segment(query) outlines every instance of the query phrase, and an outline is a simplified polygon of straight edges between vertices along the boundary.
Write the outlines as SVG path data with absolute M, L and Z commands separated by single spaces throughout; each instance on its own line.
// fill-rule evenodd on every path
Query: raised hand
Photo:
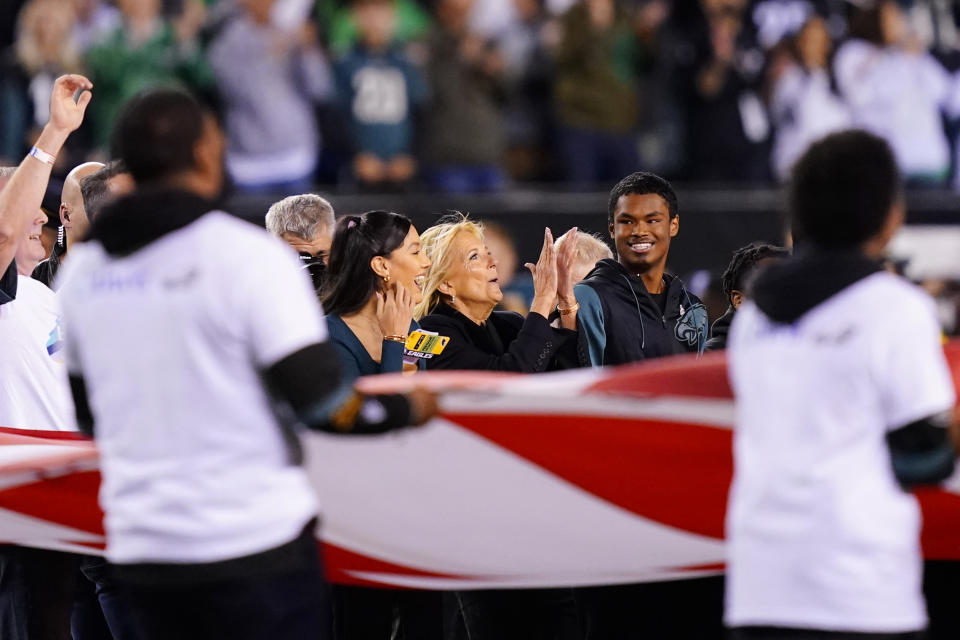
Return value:
M 537 264 L 526 263 L 525 267 L 530 270 L 534 281 L 534 298 L 530 311 L 539 313 L 545 317 L 550 316 L 557 294 L 558 277 L 557 258 L 552 231 L 546 227 L 544 235 L 544 243 Z
M 64 134 L 68 134 L 76 130 L 82 123 L 86 109 L 92 97 L 91 91 L 93 87 L 92 83 L 84 76 L 75 74 L 60 76 L 55 82 L 51 96 L 49 126 Z M 83 90 L 78 99 L 74 100 L 76 92 Z
M 384 291 L 377 293 L 376 313 L 383 336 L 398 335 L 407 336 L 414 313 L 414 299 L 404 286 L 395 283 Z
M 569 308 L 576 302 L 574 294 L 574 274 L 577 258 L 577 239 L 578 227 L 573 227 L 560 238 L 556 248 L 557 252 L 557 267 L 558 275 L 557 296 L 561 307 Z

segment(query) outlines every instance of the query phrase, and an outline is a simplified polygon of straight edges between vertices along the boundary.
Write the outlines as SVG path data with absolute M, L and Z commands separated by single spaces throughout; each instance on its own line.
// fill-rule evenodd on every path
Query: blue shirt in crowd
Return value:
M 423 103 L 427 96 L 426 84 L 418 69 L 411 63 L 401 49 L 394 47 L 381 51 L 369 51 L 358 45 L 351 52 L 337 61 L 334 68 L 338 98 L 350 122 L 355 151 L 372 153 L 383 159 L 389 159 L 399 155 L 411 153 L 413 133 L 412 108 Z

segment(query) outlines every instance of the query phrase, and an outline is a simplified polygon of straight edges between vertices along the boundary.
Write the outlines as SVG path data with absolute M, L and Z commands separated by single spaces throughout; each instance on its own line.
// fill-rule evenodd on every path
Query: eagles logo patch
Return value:
M 675 326 L 675 336 L 677 340 L 691 347 L 696 347 L 699 353 L 703 353 L 706 342 L 708 327 L 708 318 L 706 309 L 703 304 L 696 303 L 684 312 L 681 306 L 682 314 Z

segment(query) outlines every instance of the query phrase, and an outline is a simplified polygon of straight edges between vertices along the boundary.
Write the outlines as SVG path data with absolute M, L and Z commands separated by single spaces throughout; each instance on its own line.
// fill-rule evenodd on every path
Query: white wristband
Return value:
M 33 146 L 30 151 L 29 155 L 34 157 L 43 162 L 50 165 L 54 164 L 57 157 L 44 151 L 36 146 Z

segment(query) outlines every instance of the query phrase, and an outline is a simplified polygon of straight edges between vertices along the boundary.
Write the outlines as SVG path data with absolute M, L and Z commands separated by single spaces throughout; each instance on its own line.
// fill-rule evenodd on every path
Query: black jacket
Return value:
M 576 365 L 576 332 L 550 327 L 546 318 L 537 313 L 529 313 L 526 318 L 514 312 L 494 311 L 484 325 L 479 325 L 445 303 L 440 303 L 433 312 L 420 321 L 421 328 L 451 338 L 441 355 L 426 361 L 428 369 L 488 370 L 533 373 Z M 557 358 L 562 351 L 565 356 Z
M 67 250 L 65 235 L 60 242 L 60 239 L 54 244 L 52 252 L 49 258 L 40 262 L 33 271 L 31 277 L 52 289 L 55 277 L 61 265 L 61 259 Z
M 689 352 L 702 352 L 708 335 L 707 311 L 696 296 L 688 292 L 679 277 L 664 274 L 666 301 L 663 313 L 640 278 L 629 273 L 623 266 L 613 259 L 605 259 L 600 261 L 582 282 L 574 288 L 579 306 L 578 318 L 579 355 L 581 363 L 588 366 L 615 365 Z
M 729 330 L 737 310 L 731 304 L 724 314 L 712 324 L 710 337 L 706 344 L 705 351 L 725 350 L 726 349 Z

